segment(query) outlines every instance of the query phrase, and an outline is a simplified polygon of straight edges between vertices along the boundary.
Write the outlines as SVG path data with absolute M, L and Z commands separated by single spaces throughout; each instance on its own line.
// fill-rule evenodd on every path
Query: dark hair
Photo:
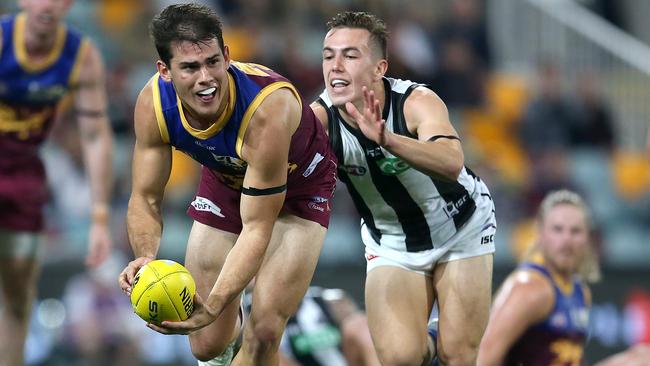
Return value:
M 221 22 L 215 11 L 208 7 L 196 4 L 175 4 L 167 7 L 159 14 L 154 17 L 149 26 L 150 34 L 155 44 L 160 59 L 169 66 L 172 56 L 171 47 L 171 43 L 177 41 L 188 41 L 194 43 L 206 43 L 216 38 L 220 48 L 224 52 L 224 47 Z
M 364 12 L 355 12 L 347 11 L 336 15 L 327 23 L 328 31 L 338 27 L 351 28 L 358 28 L 365 29 L 370 32 L 372 41 L 376 44 L 381 52 L 381 56 L 385 59 L 387 59 L 387 42 L 389 33 L 383 20 L 372 14 Z

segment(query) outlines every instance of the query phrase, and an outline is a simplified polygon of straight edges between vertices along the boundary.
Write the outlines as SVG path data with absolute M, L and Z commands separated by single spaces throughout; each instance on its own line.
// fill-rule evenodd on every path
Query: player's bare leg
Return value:
M 0 275 L 2 291 L 0 325 L 0 366 L 23 366 L 24 347 L 30 318 L 32 303 L 36 295 L 36 286 L 39 270 L 39 261 L 37 257 L 37 251 L 39 243 L 39 236 L 29 233 L 17 233 L 0 230 Z
M 431 277 L 392 266 L 379 266 L 369 271 L 367 275 L 365 292 L 366 308 L 371 335 L 380 360 L 383 365 L 400 366 L 425 365 L 432 361 L 435 350 L 427 332 L 427 324 L 433 301 L 433 290 Z
M 235 242 L 237 235 L 208 226 L 195 221 L 190 232 L 185 262 L 185 266 L 192 274 L 195 280 L 197 292 L 203 299 L 207 298 L 215 283 L 224 263 L 225 259 Z M 198 331 L 191 333 L 189 337 L 192 352 L 199 361 L 209 361 L 221 355 L 227 348 L 230 343 L 239 336 L 240 323 L 239 316 L 239 308 L 240 302 L 237 300 L 228 305 L 223 312 L 214 322 Z
M 275 223 L 271 240 L 264 261 L 256 278 L 253 293 L 251 312 L 245 325 L 242 347 L 231 365 L 278 365 L 278 347 L 288 318 L 295 312 L 311 281 L 327 229 L 314 222 L 283 214 Z
M 492 268 L 493 258 L 491 254 L 443 263 L 439 263 L 434 270 L 434 285 L 436 289 L 439 311 L 439 318 L 438 357 L 442 365 L 475 365 L 479 345 L 487 324 L 491 299 Z

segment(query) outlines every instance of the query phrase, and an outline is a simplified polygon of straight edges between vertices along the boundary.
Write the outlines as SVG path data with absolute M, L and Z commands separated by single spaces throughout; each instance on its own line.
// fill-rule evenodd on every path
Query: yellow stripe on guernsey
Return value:
M 155 114 L 158 126 L 161 136 L 163 142 L 169 144 L 170 140 L 165 118 L 162 109 L 159 86 L 158 81 L 160 76 L 158 72 L 148 81 L 151 85 L 152 89 L 152 94 Z
M 69 85 L 73 86 L 78 83 L 79 75 L 90 45 L 90 41 L 85 36 L 81 41 L 79 48 L 75 57 L 75 59 L 69 78 Z
M 300 109 L 302 112 L 302 102 L 299 94 L 293 85 L 285 81 L 278 82 L 275 82 L 264 87 L 253 100 L 247 108 L 242 118 L 242 121 L 238 133 L 236 145 L 236 153 L 241 159 L 241 151 L 246 130 L 251 119 L 254 113 L 266 97 L 272 93 L 272 92 L 281 88 L 287 88 L 294 94 L 300 105 Z
M 568 281 L 558 275 L 546 265 L 542 253 L 537 250 L 531 257 L 530 262 L 540 265 L 546 268 L 551 275 L 555 283 L 562 293 L 566 295 L 571 295 L 573 292 L 573 286 L 574 284 L 572 280 Z
M 181 101 L 177 94 L 177 105 L 182 124 L 187 132 L 193 136 L 200 139 L 205 140 L 215 135 L 223 128 L 230 118 L 234 110 L 236 99 L 235 81 L 229 72 L 228 74 L 229 84 L 229 100 L 225 110 L 210 127 L 204 130 L 196 129 L 190 125 L 185 116 Z
M 14 34 L 14 51 L 19 64 L 27 73 L 36 73 L 52 65 L 60 56 L 64 46 L 65 41 L 66 29 L 65 25 L 59 25 L 55 38 L 54 46 L 48 55 L 41 61 L 35 62 L 30 60 L 27 53 L 25 43 L 25 27 L 27 19 L 25 13 L 20 13 L 15 17 Z

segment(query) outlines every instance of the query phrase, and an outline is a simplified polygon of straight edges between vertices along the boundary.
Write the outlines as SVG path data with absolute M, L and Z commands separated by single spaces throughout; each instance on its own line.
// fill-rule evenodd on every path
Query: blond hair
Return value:
M 542 224 L 551 210 L 558 205 L 567 204 L 578 208 L 583 211 L 589 235 L 589 241 L 585 255 L 583 259 L 578 267 L 577 272 L 578 276 L 583 280 L 590 283 L 595 283 L 601 280 L 601 272 L 598 257 L 593 244 L 591 232 L 593 227 L 591 219 L 590 211 L 585 202 L 580 195 L 572 191 L 565 189 L 554 191 L 547 194 L 540 205 L 537 217 L 538 225 Z M 538 247 L 538 244 L 533 247 Z

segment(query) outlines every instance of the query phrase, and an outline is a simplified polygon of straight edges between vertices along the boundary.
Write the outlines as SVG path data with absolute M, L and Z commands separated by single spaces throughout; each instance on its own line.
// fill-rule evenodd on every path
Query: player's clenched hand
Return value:
M 204 303 L 201 297 L 197 294 L 195 294 L 194 301 L 194 310 L 188 319 L 176 322 L 168 321 L 163 321 L 160 326 L 149 322 L 146 326 L 151 329 L 163 334 L 182 334 L 186 335 L 202 328 L 212 323 L 217 318 L 217 314 Z
M 126 294 L 130 296 L 134 277 L 141 267 L 155 259 L 148 257 L 139 257 L 129 263 L 125 269 L 120 273 L 118 280 L 120 287 Z
M 359 111 L 351 102 L 346 103 L 346 111 L 354 118 L 362 133 L 369 139 L 382 146 L 384 146 L 386 142 L 386 137 L 385 120 L 382 119 L 382 113 L 379 101 L 375 98 L 374 91 L 368 91 L 367 87 L 363 86 L 364 102 L 363 110 Z

